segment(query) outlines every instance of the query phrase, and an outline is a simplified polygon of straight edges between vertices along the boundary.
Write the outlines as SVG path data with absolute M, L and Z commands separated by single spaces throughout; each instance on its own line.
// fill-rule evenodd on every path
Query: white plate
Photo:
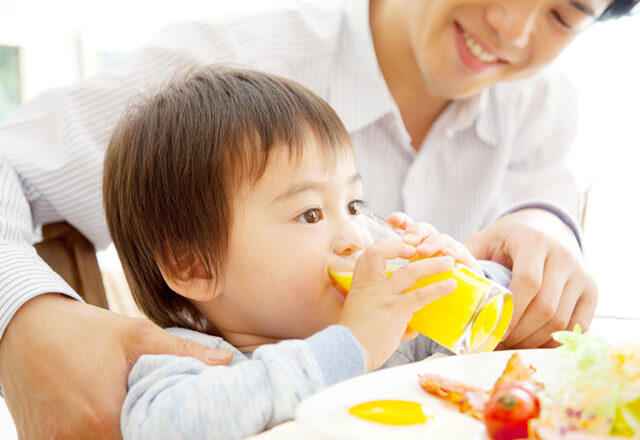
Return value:
M 296 419 L 313 430 L 335 439 L 395 439 L 488 440 L 483 423 L 458 412 L 457 407 L 428 394 L 420 387 L 418 375 L 427 372 L 440 374 L 450 378 L 464 381 L 489 390 L 503 370 L 513 351 L 498 352 L 447 357 L 423 361 L 371 373 L 334 385 L 308 398 L 299 405 L 296 412 Z M 384 425 L 363 420 L 349 414 L 348 409 L 355 405 L 369 400 L 406 400 L 418 402 L 434 414 L 425 424 L 403 426 Z M 537 371 L 535 375 L 536 379 L 553 387 L 559 361 L 556 350 L 537 349 L 533 350 L 518 350 L 525 363 L 532 364 Z

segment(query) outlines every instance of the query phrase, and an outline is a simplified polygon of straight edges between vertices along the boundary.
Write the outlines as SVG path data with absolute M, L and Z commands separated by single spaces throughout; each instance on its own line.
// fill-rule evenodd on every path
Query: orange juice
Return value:
M 418 281 L 409 291 L 451 278 L 456 279 L 457 287 L 453 292 L 428 304 L 416 313 L 408 324 L 410 328 L 419 332 L 448 348 L 458 354 L 482 351 L 492 351 L 504 335 L 513 312 L 513 300 L 511 294 L 505 289 L 498 287 L 490 281 L 478 275 L 462 264 L 457 264 L 452 270 L 424 278 Z M 341 288 L 348 292 L 350 288 L 353 276 L 353 271 L 330 271 L 330 276 Z M 388 265 L 387 276 L 402 266 Z M 500 290 L 502 294 L 493 296 L 496 289 Z

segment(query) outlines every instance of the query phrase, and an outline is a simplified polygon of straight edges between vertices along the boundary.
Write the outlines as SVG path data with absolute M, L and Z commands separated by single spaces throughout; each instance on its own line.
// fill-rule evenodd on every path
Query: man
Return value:
M 512 268 L 516 309 L 505 347 L 530 347 L 548 344 L 550 332 L 579 323 L 587 327 L 593 315 L 597 296 L 595 284 L 584 268 L 579 249 L 579 195 L 564 163 L 576 126 L 575 98 L 563 78 L 546 66 L 582 31 L 599 18 L 627 14 L 638 0 L 370 0 L 319 1 L 283 1 L 261 12 L 250 11 L 170 26 L 144 48 L 120 60 L 98 76 L 68 88 L 50 92 L 23 106 L 0 130 L 1 233 L 0 272 L 0 383 L 21 438 L 119 438 L 119 412 L 126 390 L 127 372 L 141 353 L 166 353 L 195 356 L 212 364 L 229 362 L 229 355 L 170 339 L 158 328 L 85 305 L 35 257 L 30 245 L 34 225 L 67 218 L 100 248 L 110 242 L 101 209 L 100 191 L 102 156 L 111 131 L 128 100 L 138 92 L 159 85 L 180 67 L 198 63 L 231 62 L 277 73 L 299 81 L 323 96 L 338 112 L 353 137 L 360 171 L 371 207 L 383 215 L 399 208 L 465 241 L 476 257 L 492 259 Z

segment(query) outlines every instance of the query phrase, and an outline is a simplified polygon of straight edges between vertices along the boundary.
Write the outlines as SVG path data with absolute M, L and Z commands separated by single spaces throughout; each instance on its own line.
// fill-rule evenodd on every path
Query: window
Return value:
M 21 77 L 20 54 L 20 48 L 13 46 L 0 46 L 0 121 L 2 121 L 18 107 L 21 101 Z

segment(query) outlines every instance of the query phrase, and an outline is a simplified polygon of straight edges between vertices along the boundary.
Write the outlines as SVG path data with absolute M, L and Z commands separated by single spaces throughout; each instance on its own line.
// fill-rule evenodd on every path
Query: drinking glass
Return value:
M 456 279 L 457 287 L 453 292 L 428 304 L 414 314 L 408 326 L 439 343 L 456 354 L 462 354 L 492 351 L 504 336 L 513 313 L 513 297 L 508 289 L 476 273 L 460 262 L 456 262 L 452 270 L 422 278 L 409 291 L 451 278 Z M 394 228 L 374 213 L 362 213 L 352 217 L 338 237 L 344 250 L 342 255 L 330 264 L 329 273 L 336 284 L 346 292 L 350 290 L 355 262 L 362 252 L 376 240 L 394 238 L 401 239 L 403 231 Z M 411 264 L 411 260 L 398 258 L 387 261 L 386 272 L 388 276 L 404 265 Z

